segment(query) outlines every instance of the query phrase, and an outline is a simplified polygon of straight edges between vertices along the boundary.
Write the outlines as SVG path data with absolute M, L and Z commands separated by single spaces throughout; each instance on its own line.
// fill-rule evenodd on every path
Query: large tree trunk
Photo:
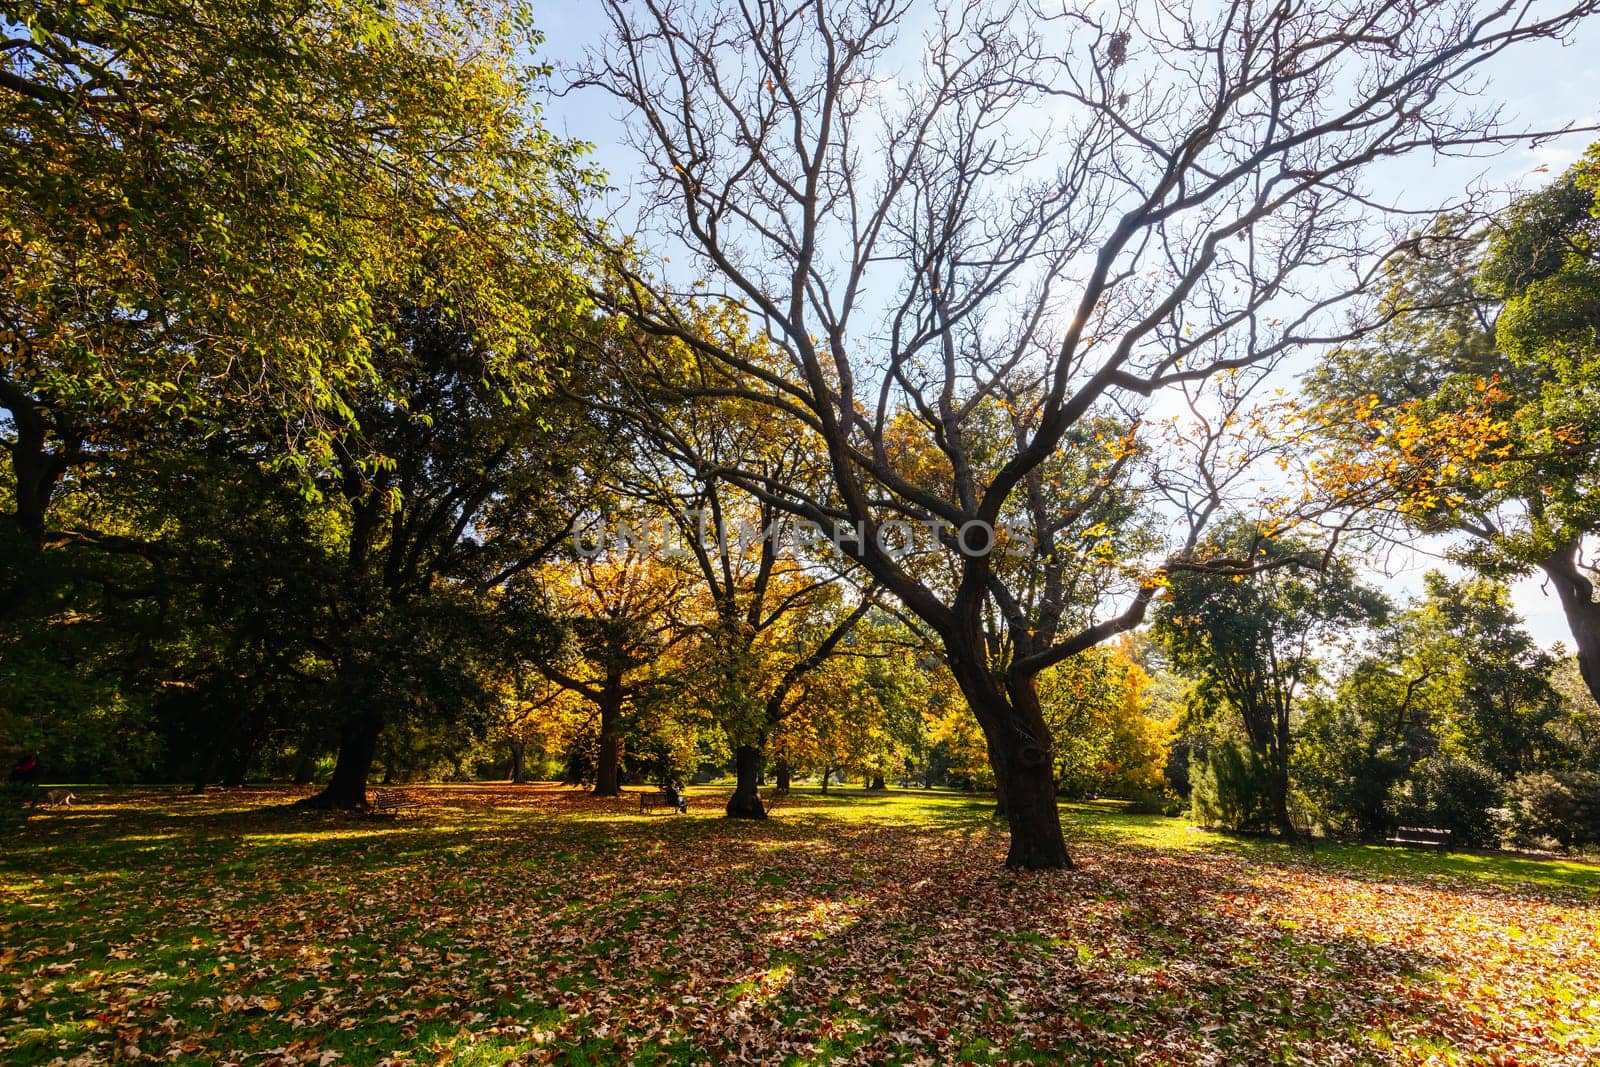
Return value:
M 995 785 L 996 807 L 992 814 L 994 818 L 1008 818 L 1007 809 L 1003 762 L 996 750 L 988 729 L 983 728 L 987 756 L 992 771 L 995 776 Z M 969 785 L 976 785 L 969 781 Z
M 297 806 L 320 809 L 357 809 L 366 807 L 366 788 L 375 758 L 378 741 L 383 727 L 383 718 L 380 714 L 370 713 L 351 718 L 341 730 L 335 767 L 329 783 L 320 793 L 299 802 Z
M 1291 819 L 1289 809 L 1290 783 L 1290 750 L 1291 740 L 1288 714 L 1285 709 L 1275 716 L 1275 742 L 1271 753 L 1269 766 L 1272 777 L 1272 798 L 1274 820 L 1282 836 L 1290 841 L 1299 837 Z
M 1071 868 L 1073 864 L 1067 851 L 1061 829 L 1054 779 L 1048 758 L 1041 763 L 1026 742 L 1007 749 L 1003 757 L 1008 761 L 1010 770 L 1006 786 L 1006 816 L 1010 832 L 1010 844 L 1005 866 L 1015 869 L 1046 869 Z
M 1600 604 L 1595 603 L 1593 583 L 1578 569 L 1577 556 L 1582 543 L 1580 538 L 1564 546 L 1539 565 L 1554 585 L 1574 641 L 1579 670 L 1592 696 L 1600 702 Z
M 609 687 L 600 704 L 600 727 L 594 796 L 617 796 L 621 794 L 620 770 L 622 696 L 620 691 Z
M 1062 833 L 1055 788 L 1050 735 L 1037 696 L 1032 675 L 1009 677 L 1003 691 L 975 657 L 958 656 L 953 649 L 950 658 L 953 672 L 984 733 L 997 783 L 997 793 L 1011 834 L 1006 866 L 1016 869 L 1057 869 L 1073 867 Z
M 48 508 L 65 466 L 50 461 L 50 457 L 39 457 L 37 462 L 25 462 L 20 460 L 13 465 L 18 484 L 16 498 L 16 520 L 23 536 L 30 544 L 37 545 L 43 542 Z
M 10 448 L 14 480 L 15 519 L 23 538 L 36 547 L 44 540 L 47 513 L 54 495 L 71 463 L 71 456 L 79 448 L 76 440 L 62 441 L 55 452 L 50 449 L 51 428 L 47 416 L 18 389 L 9 382 L 0 381 L 0 405 L 10 413 L 14 439 Z
M 10 551 L 12 556 L 0 569 L 0 620 L 20 615 L 50 580 L 39 559 L 46 533 L 48 512 L 54 494 L 70 465 L 67 449 L 76 450 L 77 442 L 69 442 L 54 452 L 48 450 L 49 429 L 45 418 L 24 394 L 0 376 L 0 411 L 9 412 L 13 439 L 9 450 L 12 468 L 15 535 L 0 537 L 0 551 Z
M 787 794 L 791 788 L 791 778 L 792 774 L 790 765 L 786 759 L 779 759 L 776 763 L 775 772 L 776 782 L 775 787 L 780 794 Z
M 1293 840 L 1299 837 L 1290 816 L 1288 803 L 1290 787 L 1288 770 L 1275 752 L 1268 769 L 1272 777 L 1270 798 L 1273 820 L 1280 833 L 1285 839 Z
M 526 769 L 525 765 L 526 745 L 522 743 L 510 743 L 511 756 L 510 779 L 511 784 L 523 784 L 526 780 Z
M 767 815 L 758 791 L 762 759 L 761 749 L 755 745 L 739 745 L 736 751 L 736 787 L 726 806 L 726 817 L 764 819 Z

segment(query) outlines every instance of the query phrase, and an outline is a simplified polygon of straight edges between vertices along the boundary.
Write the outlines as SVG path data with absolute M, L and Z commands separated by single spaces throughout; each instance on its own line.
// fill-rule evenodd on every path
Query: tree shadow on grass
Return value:
M 548 849 L 601 862 L 609 855 L 650 849 L 667 839 L 689 849 L 720 841 L 781 842 L 814 839 L 829 832 L 827 821 L 814 819 L 729 820 L 710 816 L 638 815 L 636 794 L 601 799 L 575 790 L 546 790 L 522 803 L 503 803 L 504 790 L 418 789 L 424 807 L 398 815 L 297 810 L 284 798 L 300 795 L 279 789 L 201 798 L 139 794 L 131 804 L 79 808 L 31 823 L 0 858 L 0 869 L 51 875 L 107 874 L 213 866 L 224 870 L 239 866 L 241 852 L 255 852 L 294 867 L 318 867 L 358 856 L 357 867 L 370 866 L 377 854 L 404 865 L 419 856 L 488 850 Z
M 1279 893 L 1256 884 L 1244 870 L 1200 856 L 1176 857 L 1149 850 L 1127 854 L 1088 849 L 1079 871 L 1015 876 L 960 870 L 931 871 L 927 882 L 883 889 L 815 953 L 823 961 L 785 994 L 794 1003 L 816 1002 L 819 992 L 842 985 L 856 993 L 833 1013 L 848 1018 L 851 1007 L 869 1021 L 857 1052 L 869 1060 L 893 1048 L 896 1033 L 937 1034 L 936 1058 L 957 1057 L 968 1062 L 1129 1062 L 1157 1051 L 1170 1062 L 1268 1062 L 1280 1046 L 1316 1063 L 1376 1047 L 1360 1033 L 1373 1004 L 1389 1000 L 1397 983 L 1410 982 L 1420 989 L 1443 961 L 1422 946 L 1381 946 L 1361 936 L 1280 928 L 1268 917 Z M 1424 996 L 1396 1003 L 1377 1020 L 1375 1033 L 1424 1029 L 1440 1005 Z
M 28 1006 L 0 1028 L 17 1063 L 99 1050 L 107 1035 L 61 1023 L 103 1016 L 114 996 L 119 1027 L 144 1027 L 146 1048 L 191 1041 L 196 1061 L 239 1060 L 276 1048 L 339 1053 L 352 1065 L 399 1053 L 564 1062 L 705 1062 L 742 1056 L 765 1062 L 1135 1062 L 1369 1061 L 1388 1058 L 1383 1040 L 1513 1043 L 1513 1037 L 1466 1033 L 1444 978 L 1461 962 L 1427 939 L 1393 940 L 1344 898 L 1371 900 L 1371 886 L 1336 872 L 1303 870 L 1260 848 L 1174 850 L 1101 838 L 1077 843 L 1078 871 L 1013 874 L 1003 870 L 1004 830 L 985 817 L 930 817 L 927 826 L 835 819 L 802 807 L 760 823 L 704 815 L 640 817 L 621 803 L 563 794 L 502 805 L 440 789 L 421 813 L 388 823 L 234 810 L 138 811 L 119 824 L 95 823 L 56 869 L 39 840 L 6 863 L 34 874 L 6 906 L 15 977 L 0 977 L 0 996 L 19 1004 L 20 980 L 33 983 Z M 1349 914 L 1318 914 L 1318 892 Z

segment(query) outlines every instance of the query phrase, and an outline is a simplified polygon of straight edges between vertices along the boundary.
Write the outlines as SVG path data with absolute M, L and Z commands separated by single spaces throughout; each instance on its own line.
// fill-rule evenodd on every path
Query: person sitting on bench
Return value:
M 663 792 L 666 796 L 669 804 L 677 809 L 678 813 L 687 813 L 687 797 L 683 794 L 680 782 L 672 778 L 663 788 Z
M 18 760 L 9 775 L 8 781 L 13 784 L 33 785 L 39 776 L 39 762 L 36 755 L 29 753 Z

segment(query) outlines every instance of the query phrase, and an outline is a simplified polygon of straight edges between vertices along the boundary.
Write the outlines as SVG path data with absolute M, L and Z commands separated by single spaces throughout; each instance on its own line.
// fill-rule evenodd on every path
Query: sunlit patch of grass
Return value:
M 364 843 L 378 843 L 392 840 L 394 835 L 393 828 L 352 826 L 347 828 L 318 829 L 315 833 L 317 840 L 323 843 L 337 842 Z M 304 840 L 306 835 L 302 832 L 283 832 L 257 831 L 241 834 L 239 840 L 253 845 L 267 847 L 298 847 Z M 172 838 L 177 835 L 165 835 Z
M 1421 875 L 1434 875 L 1499 884 L 1520 883 L 1573 891 L 1591 897 L 1600 895 L 1600 867 L 1590 863 L 1550 858 L 1535 859 L 1485 852 L 1439 852 L 1432 850 L 1410 850 L 1380 845 L 1340 844 L 1317 849 L 1320 857 L 1331 866 L 1410 878 Z

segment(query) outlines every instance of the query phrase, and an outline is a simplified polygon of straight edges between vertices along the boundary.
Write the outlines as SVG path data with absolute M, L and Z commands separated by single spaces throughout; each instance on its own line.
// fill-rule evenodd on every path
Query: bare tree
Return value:
M 1073 580 L 1099 537 L 1095 511 L 1132 470 L 1140 417 L 1160 412 L 1163 395 L 1349 335 L 1350 313 L 1392 242 L 1379 221 L 1407 205 L 1385 204 L 1368 187 L 1373 166 L 1407 154 L 1480 150 L 1549 131 L 1515 130 L 1478 98 L 1483 63 L 1525 42 L 1565 36 L 1596 4 L 1430 3 L 1396 0 L 1139 4 L 1054 13 L 1017 4 L 916 6 L 907 0 L 746 0 L 717 6 L 605 0 L 612 34 L 574 81 L 606 90 L 627 106 L 648 189 L 642 231 L 681 264 L 662 269 L 619 255 L 603 296 L 649 334 L 678 339 L 701 365 L 696 389 L 765 405 L 776 431 L 813 441 L 828 457 L 833 482 L 825 498 L 724 460 L 716 475 L 775 507 L 820 524 L 849 524 L 861 566 L 935 632 L 985 735 L 1011 830 L 1009 866 L 1068 867 L 1051 777 L 1051 740 L 1034 688 L 1039 672 L 1140 623 L 1167 570 L 1190 564 L 1199 528 L 1219 504 L 1204 500 L 1153 558 L 1104 560 L 1090 592 Z M 758 361 L 702 326 L 712 306 L 738 309 L 779 355 Z M 909 521 L 937 532 L 943 564 L 897 552 L 883 531 Z M 986 530 L 1018 524 L 1032 549 L 1018 566 L 985 549 Z M 1099 458 L 1064 492 L 1050 466 L 1094 448 Z M 675 284 L 687 248 L 696 276 Z

